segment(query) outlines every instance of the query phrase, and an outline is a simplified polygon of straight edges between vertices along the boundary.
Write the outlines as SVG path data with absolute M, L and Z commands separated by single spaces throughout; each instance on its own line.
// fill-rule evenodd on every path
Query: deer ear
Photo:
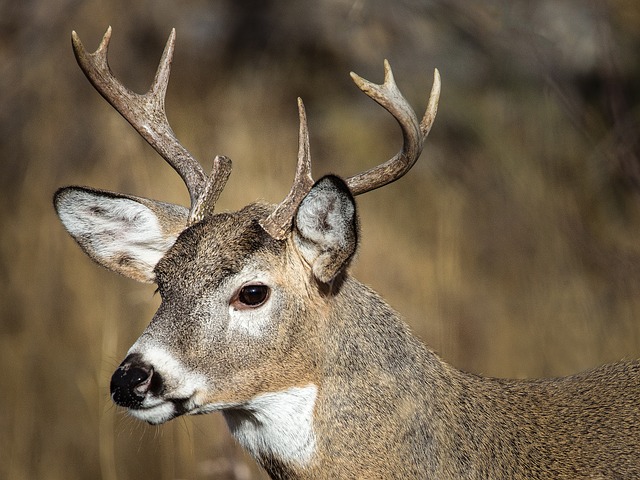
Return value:
M 314 276 L 321 282 L 329 283 L 342 271 L 347 267 L 357 248 L 358 231 L 355 201 L 346 183 L 338 177 L 329 175 L 322 178 L 316 182 L 300 204 L 296 213 L 293 234 L 295 244 L 305 260 L 311 265 Z
M 183 207 L 142 198 L 109 192 L 79 187 L 66 187 L 57 191 L 54 198 L 54 206 L 64 226 L 81 247 L 94 261 L 107 268 L 130 278 L 144 282 L 151 282 L 155 280 L 154 267 L 172 245 L 187 224 L 188 210 Z

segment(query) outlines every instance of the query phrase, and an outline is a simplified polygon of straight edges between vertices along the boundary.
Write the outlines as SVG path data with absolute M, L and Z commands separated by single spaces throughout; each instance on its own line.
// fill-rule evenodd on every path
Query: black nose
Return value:
M 154 371 L 152 367 L 144 362 L 139 354 L 130 354 L 123 362 L 113 374 L 110 385 L 111 396 L 114 402 L 119 405 L 128 408 L 136 409 L 142 407 L 142 403 L 146 396 L 149 392 L 157 394 L 161 390 L 162 380 L 159 374 Z

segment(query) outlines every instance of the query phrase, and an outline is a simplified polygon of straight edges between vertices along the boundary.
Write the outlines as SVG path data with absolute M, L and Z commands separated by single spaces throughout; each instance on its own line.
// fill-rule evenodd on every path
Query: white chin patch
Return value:
M 156 425 L 166 422 L 172 419 L 176 416 L 176 410 L 174 404 L 165 401 L 151 408 L 137 409 L 129 409 L 128 413 L 135 418 L 151 424 Z

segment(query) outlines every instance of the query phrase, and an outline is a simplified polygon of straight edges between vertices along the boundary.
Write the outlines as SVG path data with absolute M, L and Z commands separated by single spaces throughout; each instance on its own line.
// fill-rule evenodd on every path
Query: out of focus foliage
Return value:
M 439 114 L 422 158 L 410 174 L 397 183 L 359 198 L 363 241 L 353 274 L 379 291 L 408 320 L 416 334 L 459 368 L 496 376 L 563 375 L 622 357 L 640 357 L 640 62 L 640 3 L 632 1 L 416 0 L 224 1 L 31 1 L 0 2 L 0 214 L 2 222 L 0 241 L 0 479 L 265 478 L 232 441 L 219 415 L 177 420 L 153 429 L 127 418 L 109 402 L 109 376 L 151 317 L 158 301 L 151 287 L 122 279 L 93 265 L 61 228 L 50 202 L 56 187 L 78 183 L 185 204 L 188 196 L 178 177 L 94 91 L 75 64 L 69 39 L 72 28 L 92 50 L 109 24 L 113 27 L 111 66 L 119 78 L 137 92 L 147 89 L 171 26 L 178 36 L 167 102 L 168 116 L 179 138 L 208 169 L 215 153 L 232 157 L 235 169 L 221 200 L 222 209 L 235 209 L 258 197 L 277 202 L 289 189 L 296 157 L 297 121 L 295 97 L 304 97 L 309 117 L 315 176 L 331 171 L 347 176 L 387 159 L 400 147 L 400 134 L 392 119 L 353 87 L 347 74 L 350 69 L 374 81 L 382 81 L 382 59 L 390 59 L 398 84 L 417 111 L 425 107 L 434 66 L 441 70 L 443 85 Z

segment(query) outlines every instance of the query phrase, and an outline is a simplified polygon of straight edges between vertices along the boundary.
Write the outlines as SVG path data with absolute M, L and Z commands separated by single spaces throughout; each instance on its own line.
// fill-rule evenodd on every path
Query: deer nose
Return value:
M 153 391 L 157 392 L 161 390 L 162 381 L 160 375 L 148 364 L 144 362 L 139 354 L 131 354 L 125 359 L 112 376 L 110 386 L 111 396 L 114 402 L 119 405 L 128 408 L 136 409 L 142 407 L 143 400 L 148 392 Z

